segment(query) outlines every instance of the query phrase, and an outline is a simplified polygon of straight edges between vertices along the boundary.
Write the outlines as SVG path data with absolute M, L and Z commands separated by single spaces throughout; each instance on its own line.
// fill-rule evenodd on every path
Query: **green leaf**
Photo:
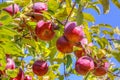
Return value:
M 71 64 L 72 66 L 72 59 L 70 55 L 67 55 L 66 57 L 67 59 L 66 66 L 67 70 L 70 66 Z
M 104 13 L 107 14 L 109 12 L 110 8 L 109 0 L 100 0 L 98 1 L 102 4 Z
M 0 3 L 0 9 L 2 9 L 10 5 L 12 3 L 2 2 L 4 3 Z
M 48 9 L 54 11 L 54 12 L 58 9 L 59 5 L 59 3 L 55 0 L 48 0 Z
M 86 8 L 90 8 L 94 10 L 100 15 L 100 10 L 98 6 L 93 4 L 91 4 Z
M 120 52 L 113 50 L 111 51 L 110 51 L 116 60 L 120 62 Z
M 19 71 L 19 69 L 15 68 L 17 69 L 10 70 L 12 69 L 7 69 L 6 74 L 12 78 L 16 77 Z
M 84 22 L 84 31 L 86 36 L 89 43 L 92 42 L 92 36 L 90 32 L 89 33 L 89 28 L 87 23 Z
M 58 19 L 61 20 L 62 20 L 66 19 L 67 15 L 68 15 L 66 9 L 64 8 L 60 9 L 59 8 L 58 12 L 56 12 L 54 16 Z
M 84 19 L 90 22 L 95 22 L 95 20 L 94 16 L 88 13 L 83 13 L 83 15 Z
M 83 13 L 82 13 L 80 5 L 79 6 L 77 13 L 76 19 L 77 23 L 78 26 L 82 24 L 83 22 Z
M 120 4 L 119 0 L 112 0 L 112 1 L 120 10 Z

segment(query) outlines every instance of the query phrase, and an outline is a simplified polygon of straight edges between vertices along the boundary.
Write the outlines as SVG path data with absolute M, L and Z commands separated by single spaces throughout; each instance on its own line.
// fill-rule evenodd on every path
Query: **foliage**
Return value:
M 95 46 L 89 47 L 92 52 L 91 56 L 92 58 L 96 57 L 97 59 L 101 59 L 104 57 L 106 58 L 103 61 L 109 60 L 109 58 L 114 57 L 119 63 L 120 61 L 120 48 L 119 43 L 120 45 L 120 40 L 114 38 L 114 34 L 120 34 L 120 29 L 118 28 L 113 28 L 111 25 L 102 23 L 100 24 L 89 26 L 89 23 L 94 24 L 95 20 L 94 15 L 93 15 L 89 13 L 86 13 L 82 10 L 88 9 L 90 9 L 89 8 L 94 10 L 100 15 L 102 11 L 101 12 L 98 5 L 102 5 L 103 7 L 103 13 L 107 15 L 108 11 L 109 13 L 110 7 L 109 0 L 93 0 L 95 1 L 89 0 L 75 0 L 75 3 L 71 0 L 19 0 L 14 0 L 11 2 L 6 2 L 0 3 L 0 23 L 2 23 L 2 25 L 0 25 L 0 64 L 2 64 L 2 66 L 0 66 L 0 70 L 4 70 L 5 68 L 6 62 L 5 58 L 6 54 L 8 54 L 13 58 L 15 62 L 17 67 L 20 68 L 25 69 L 25 75 L 29 75 L 32 76 L 33 80 L 45 80 L 46 77 L 47 79 L 48 80 L 53 80 L 56 78 L 60 80 L 66 79 L 65 77 L 69 76 L 72 74 L 78 75 L 72 65 L 74 64 L 75 56 L 73 52 L 69 54 L 64 54 L 58 51 L 56 47 L 56 42 L 58 38 L 62 35 L 63 35 L 64 29 L 65 24 L 66 26 L 66 22 L 70 22 L 74 21 L 77 22 L 77 26 L 81 25 L 85 26 L 83 27 L 85 34 L 86 39 L 87 37 L 88 43 L 92 42 Z M 43 17 L 44 16 L 43 20 L 49 20 L 53 22 L 53 23 L 59 28 L 55 30 L 55 36 L 52 40 L 48 41 L 44 41 L 37 38 L 36 37 L 35 30 L 36 24 L 37 22 L 31 20 L 31 5 L 36 2 L 39 2 L 37 1 L 46 3 L 48 6 L 48 10 L 42 13 Z M 49 64 L 49 69 L 48 73 L 44 76 L 41 77 L 37 76 L 36 78 L 35 74 L 32 71 L 32 65 L 36 59 L 46 60 Z M 108 79 L 113 80 L 117 77 L 119 77 L 114 74 L 114 72 L 119 71 L 120 73 L 120 68 L 112 68 L 112 62 L 109 69 L 109 71 L 106 76 L 100 77 L 94 76 L 93 74 L 89 73 L 85 76 L 84 75 L 85 80 L 97 80 L 97 78 Z M 5 11 L 2 9 L 13 3 L 17 3 L 21 8 L 20 12 L 12 16 L 10 15 Z M 11 77 L 14 77 L 16 73 L 18 73 L 17 69 L 13 70 L 7 70 L 6 73 L 8 76 L 7 78 L 3 76 L 0 77 L 8 79 Z M 120 7 L 120 3 L 116 0 L 112 0 L 113 4 L 115 4 L 119 9 Z M 64 74 L 61 74 L 59 70 L 64 63 L 64 70 L 65 70 Z M 33 58 L 29 61 L 24 61 L 29 57 Z M 22 22 L 25 26 L 24 28 L 20 25 Z M 100 34 L 104 34 L 104 37 L 101 37 Z M 74 51 L 75 50 L 79 48 L 74 47 Z M 86 46 L 85 49 L 87 49 Z

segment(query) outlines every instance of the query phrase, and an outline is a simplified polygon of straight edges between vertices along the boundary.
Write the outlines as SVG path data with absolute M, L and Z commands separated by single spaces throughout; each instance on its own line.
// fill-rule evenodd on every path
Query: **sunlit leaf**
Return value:
M 105 14 L 109 12 L 110 7 L 109 0 L 99 0 L 99 1 L 102 5 L 103 6 L 103 10 Z
M 120 4 L 119 0 L 112 0 L 112 1 L 120 10 Z

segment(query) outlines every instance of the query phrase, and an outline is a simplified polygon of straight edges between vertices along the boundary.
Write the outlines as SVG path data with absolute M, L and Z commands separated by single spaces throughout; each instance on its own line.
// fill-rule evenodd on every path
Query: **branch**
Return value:
M 119 77 L 120 77 L 120 75 L 119 74 L 115 74 L 110 71 L 107 71 L 114 76 Z
M 29 34 L 30 33 L 27 33 L 25 34 L 19 38 L 14 41 L 16 42 L 20 40 Z
M 74 3 L 71 10 L 69 15 L 68 16 L 64 25 L 66 25 L 68 21 L 68 20 L 70 17 L 73 11 L 76 4 L 76 2 L 74 2 Z

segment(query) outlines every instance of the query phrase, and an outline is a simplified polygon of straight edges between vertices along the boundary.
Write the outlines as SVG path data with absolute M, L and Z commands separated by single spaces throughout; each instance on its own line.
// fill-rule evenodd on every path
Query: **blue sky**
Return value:
M 114 4 L 113 5 L 111 1 L 110 4 L 110 12 L 108 14 L 104 14 L 102 13 L 99 15 L 98 16 L 97 12 L 91 9 L 88 9 L 84 11 L 90 13 L 93 15 L 94 15 L 94 16 L 96 20 L 95 24 L 104 23 L 112 25 L 114 27 L 118 26 L 120 29 L 120 9 L 118 9 Z M 71 75 L 72 76 L 68 77 L 70 80 L 83 80 L 81 76 Z M 120 67 L 120 62 L 119 62 L 113 58 L 111 58 L 110 61 L 114 62 L 116 65 L 116 67 Z M 100 6 L 100 8 L 103 13 L 102 7 L 100 4 L 99 8 Z M 0 0 L 1 3 L 2 0 Z M 62 67 L 61 70 L 63 69 Z

